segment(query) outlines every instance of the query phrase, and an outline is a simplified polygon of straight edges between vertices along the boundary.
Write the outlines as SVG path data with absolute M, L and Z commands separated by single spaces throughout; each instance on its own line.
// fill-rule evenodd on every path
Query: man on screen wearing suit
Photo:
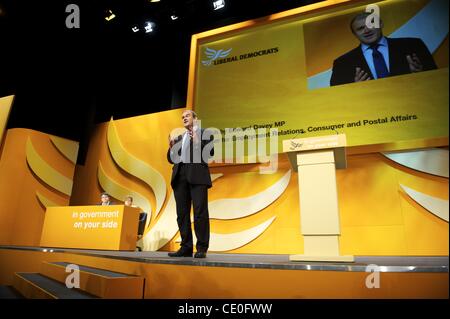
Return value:
M 205 258 L 209 245 L 210 232 L 207 191 L 212 185 L 208 164 L 208 159 L 214 155 L 213 141 L 214 137 L 210 131 L 201 129 L 197 125 L 198 121 L 196 113 L 191 110 L 187 110 L 182 113 L 183 126 L 187 129 L 183 134 L 174 139 L 169 137 L 169 149 L 167 153 L 167 158 L 170 163 L 174 164 L 172 170 L 171 185 L 173 189 L 176 202 L 177 217 L 177 221 L 181 237 L 181 248 L 176 252 L 169 253 L 169 257 L 192 257 L 193 249 L 193 238 L 191 228 L 191 221 L 190 216 L 191 204 L 193 205 L 194 219 L 194 228 L 197 239 L 195 258 Z
M 370 28 L 366 22 L 370 13 L 362 13 L 355 16 L 350 23 L 350 27 L 353 34 L 360 42 L 359 46 L 336 59 L 333 64 L 333 68 L 330 83 L 331 86 L 362 81 L 418 72 L 435 69 L 437 68 L 434 60 L 428 49 L 420 38 L 387 38 L 382 35 L 383 22 L 379 19 L 379 28 Z

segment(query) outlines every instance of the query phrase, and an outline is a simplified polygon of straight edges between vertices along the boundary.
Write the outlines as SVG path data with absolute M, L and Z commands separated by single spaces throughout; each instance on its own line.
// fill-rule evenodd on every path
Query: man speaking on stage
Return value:
M 195 258 L 205 258 L 209 245 L 210 232 L 207 191 L 212 185 L 208 164 L 208 159 L 214 155 L 214 137 L 210 131 L 201 129 L 196 113 L 191 110 L 187 110 L 182 113 L 182 119 L 183 125 L 186 130 L 183 134 L 173 138 L 169 137 L 169 149 L 167 155 L 168 161 L 173 164 L 171 182 L 176 202 L 177 217 L 177 221 L 181 237 L 181 246 L 179 250 L 168 254 L 171 257 L 192 257 L 193 251 L 193 240 L 190 215 L 191 203 L 193 207 L 194 217 L 194 228 L 197 239 Z

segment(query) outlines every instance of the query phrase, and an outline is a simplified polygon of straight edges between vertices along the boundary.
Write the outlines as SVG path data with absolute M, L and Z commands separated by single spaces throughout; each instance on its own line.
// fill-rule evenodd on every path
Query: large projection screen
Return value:
M 194 35 L 192 40 L 190 73 L 188 95 L 188 108 L 194 109 L 201 117 L 203 127 L 213 127 L 222 130 L 229 128 L 278 128 L 279 146 L 284 139 L 309 137 L 343 133 L 347 135 L 348 146 L 363 149 L 372 146 L 379 146 L 379 150 L 388 150 L 448 145 L 448 0 L 387 0 L 378 2 L 362 1 L 326 1 L 256 20 L 242 23 Z M 389 67 L 392 76 L 354 83 L 355 65 L 345 65 L 349 61 L 357 61 L 352 55 L 362 51 L 359 41 L 351 31 L 350 22 L 358 13 L 365 12 L 370 3 L 379 7 L 383 34 L 389 43 Z M 418 56 L 422 69 L 412 71 L 408 63 L 408 56 Z

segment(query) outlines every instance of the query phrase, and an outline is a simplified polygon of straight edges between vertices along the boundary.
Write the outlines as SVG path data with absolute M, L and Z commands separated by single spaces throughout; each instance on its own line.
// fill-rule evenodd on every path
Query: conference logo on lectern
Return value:
M 229 56 L 233 48 L 216 50 L 206 47 L 204 53 L 208 59 L 201 61 L 203 65 L 207 67 L 215 65 L 218 65 L 226 63 L 235 62 L 247 59 L 259 57 L 271 54 L 279 53 L 279 48 L 275 47 L 266 49 L 261 49 L 241 54 L 237 55 Z
M 299 149 L 304 144 L 302 143 L 298 143 L 291 140 L 290 150 L 294 151 L 295 150 Z

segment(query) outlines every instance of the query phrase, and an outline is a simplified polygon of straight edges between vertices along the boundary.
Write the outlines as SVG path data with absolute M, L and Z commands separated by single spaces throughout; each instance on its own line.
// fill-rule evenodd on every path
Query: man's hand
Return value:
M 169 147 L 172 148 L 172 147 L 175 143 L 175 139 L 173 138 L 171 138 L 170 133 L 168 137 L 169 141 Z
M 406 56 L 409 66 L 409 68 L 412 73 L 419 72 L 423 71 L 423 65 L 418 57 L 414 52 L 412 55 L 408 55 Z
M 358 67 L 356 68 L 355 77 L 355 82 L 360 82 L 362 81 L 371 80 L 371 79 L 370 75 L 360 68 Z

